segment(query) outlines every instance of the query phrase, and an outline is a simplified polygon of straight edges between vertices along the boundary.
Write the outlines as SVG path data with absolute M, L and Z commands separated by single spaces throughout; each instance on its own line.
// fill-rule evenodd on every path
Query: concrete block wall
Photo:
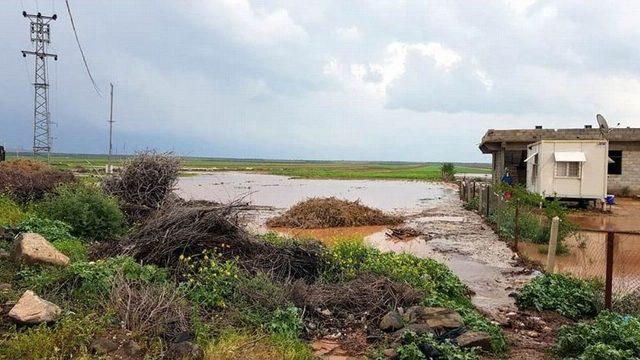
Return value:
M 608 175 L 608 192 L 616 194 L 620 194 L 623 188 L 628 187 L 634 195 L 640 194 L 640 151 L 636 150 L 623 150 L 622 155 L 622 175 Z

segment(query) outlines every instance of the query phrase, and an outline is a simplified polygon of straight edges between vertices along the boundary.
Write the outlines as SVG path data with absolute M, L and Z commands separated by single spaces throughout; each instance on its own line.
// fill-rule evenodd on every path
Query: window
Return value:
M 580 178 L 580 170 L 581 162 L 556 162 L 556 177 L 567 177 Z
M 608 153 L 609 158 L 614 162 L 608 162 L 608 174 L 613 175 L 620 175 L 622 172 L 622 151 L 618 150 L 610 150 Z

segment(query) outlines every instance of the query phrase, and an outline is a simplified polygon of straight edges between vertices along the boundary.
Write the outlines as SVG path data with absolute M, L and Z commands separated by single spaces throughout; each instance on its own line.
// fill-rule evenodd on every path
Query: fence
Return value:
M 563 240 L 558 248 L 558 254 L 550 270 L 571 274 L 578 277 L 588 279 L 599 279 L 605 283 L 604 303 L 607 308 L 614 308 L 621 311 L 640 312 L 640 232 L 630 232 L 613 229 L 595 229 L 581 228 L 579 231 Z M 479 213 L 488 218 L 498 209 L 505 205 L 505 200 L 495 192 L 493 184 L 468 180 L 464 180 L 459 183 L 460 199 L 466 203 L 472 203 Z M 547 266 L 551 258 L 550 253 L 557 249 L 544 249 L 544 245 L 529 243 L 518 243 L 520 236 L 518 216 L 518 210 L 516 207 L 515 218 L 514 245 L 523 256 Z

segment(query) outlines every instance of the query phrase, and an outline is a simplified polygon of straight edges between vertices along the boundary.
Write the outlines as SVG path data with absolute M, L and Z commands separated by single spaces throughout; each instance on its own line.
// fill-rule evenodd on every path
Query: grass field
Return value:
M 335 161 L 254 160 L 183 157 L 184 171 L 248 171 L 302 178 L 362 179 L 400 179 L 423 180 L 440 180 L 440 163 L 371 162 Z M 60 154 L 51 157 L 50 163 L 59 168 L 72 170 L 79 169 L 101 171 L 107 163 L 107 157 L 103 155 L 72 155 Z M 457 173 L 491 173 L 490 164 L 456 164 L 455 168 Z M 117 156 L 114 160 L 114 166 L 120 165 L 125 158 Z M 15 155 L 8 158 L 15 158 Z

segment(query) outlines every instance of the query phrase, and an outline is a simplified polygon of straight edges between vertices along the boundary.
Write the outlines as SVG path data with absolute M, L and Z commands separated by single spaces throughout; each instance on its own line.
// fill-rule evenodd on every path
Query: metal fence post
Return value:
M 520 207 L 518 202 L 516 199 L 515 204 L 515 209 L 514 230 L 514 238 L 515 248 L 517 251 L 518 247 L 520 234 L 519 217 L 519 209 Z
M 615 233 L 611 231 L 607 232 L 606 253 L 606 269 L 605 292 L 605 308 L 611 309 L 612 305 L 613 279 L 613 266 L 614 258 L 613 253 L 614 247 Z
M 490 215 L 490 205 L 492 189 L 491 190 L 491 185 L 487 185 L 486 188 L 486 193 L 487 191 L 486 198 L 486 217 L 488 218 Z

